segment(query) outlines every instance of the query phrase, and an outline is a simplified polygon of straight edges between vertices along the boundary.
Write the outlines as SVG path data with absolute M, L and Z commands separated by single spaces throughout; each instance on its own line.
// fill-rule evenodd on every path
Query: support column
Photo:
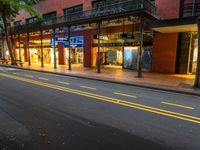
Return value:
M 200 17 L 198 20 L 198 52 L 197 63 L 197 67 L 195 80 L 194 87 L 196 88 L 200 88 Z
M 101 34 L 100 28 L 101 26 L 99 21 L 97 24 L 97 32 L 98 46 L 98 53 L 97 66 L 97 73 L 101 73 L 101 59 L 100 56 L 101 58 L 100 53 L 100 32 Z
M 68 45 L 69 52 L 68 65 L 68 69 L 71 70 L 72 70 L 71 65 L 71 48 L 70 44 L 71 46 L 70 39 L 71 35 L 70 26 L 68 26 L 68 35 L 69 47 Z
M 19 60 L 21 61 L 22 60 L 21 57 L 21 49 L 20 38 L 20 34 L 18 34 L 18 43 L 19 55 Z
M 12 52 L 14 59 L 14 65 L 16 65 L 16 62 L 15 64 L 17 53 L 16 54 L 17 43 L 15 39 L 14 41 L 14 36 L 17 36 L 15 35 L 11 35 L 12 49 L 13 49 Z M 10 57 L 11 57 L 11 56 L 10 55 Z
M 58 43 L 58 53 L 59 53 L 58 57 L 58 61 L 59 65 L 66 65 L 66 56 L 65 49 L 63 45 L 63 43 Z
M 143 32 L 144 18 L 142 15 L 140 18 L 140 25 L 139 29 L 140 35 L 140 46 L 138 54 L 138 73 L 137 77 L 140 78 L 142 78 L 142 57 L 143 43 Z
M 40 35 L 41 45 L 40 43 L 41 49 L 41 67 L 44 67 L 44 60 L 43 47 L 43 31 L 40 31 Z
M 25 62 L 28 62 L 28 54 L 27 41 L 24 43 L 24 48 L 23 46 L 24 50 L 24 58 Z
M 27 40 L 28 38 L 27 42 L 28 56 L 28 65 L 31 66 L 31 58 L 30 54 L 31 56 L 30 51 L 30 35 L 31 34 L 27 33 Z
M 55 34 L 55 29 L 53 29 L 53 43 L 54 57 L 54 69 L 58 68 L 57 67 L 56 53 L 56 46 L 55 39 L 56 41 L 55 37 L 56 33 Z

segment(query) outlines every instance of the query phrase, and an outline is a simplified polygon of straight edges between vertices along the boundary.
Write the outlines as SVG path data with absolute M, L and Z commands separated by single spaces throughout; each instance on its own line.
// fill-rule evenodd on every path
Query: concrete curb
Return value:
M 70 74 L 64 73 L 55 72 L 43 70 L 32 69 L 30 68 L 25 68 L 16 66 L 8 65 L 2 65 L 0 64 L 1 67 L 14 68 L 25 70 L 33 71 L 38 72 L 48 73 L 58 75 L 60 75 L 72 77 L 76 77 L 84 79 L 100 81 L 105 82 L 119 84 L 125 85 L 138 87 L 150 89 L 166 91 L 166 92 L 170 92 L 184 94 L 192 95 L 196 96 L 200 96 L 200 90 L 198 91 L 187 91 L 183 89 L 179 88 L 169 87 L 157 86 L 151 85 L 140 83 L 136 84 L 138 83 L 132 83 L 124 82 L 113 80 L 107 79 L 103 79 L 96 77 L 90 77 L 82 76 L 81 74 L 77 75 Z

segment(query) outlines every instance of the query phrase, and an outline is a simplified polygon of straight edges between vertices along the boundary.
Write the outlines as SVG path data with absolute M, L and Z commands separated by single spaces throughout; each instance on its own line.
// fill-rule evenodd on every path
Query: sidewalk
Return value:
M 47 65 L 46 63 L 44 68 L 40 67 L 41 66 L 37 64 L 33 64 L 29 67 L 28 64 L 24 64 L 23 69 L 25 69 L 45 72 L 59 74 L 71 76 L 77 76 L 79 77 L 93 79 L 98 80 L 123 84 L 133 85 L 141 87 L 145 87 L 162 90 L 169 91 L 175 91 L 175 92 L 191 94 L 198 95 L 200 96 L 200 89 L 194 89 L 193 87 L 195 76 L 193 75 L 171 74 L 165 74 L 149 72 L 143 72 L 143 78 L 137 78 L 137 72 L 135 71 L 127 70 L 116 68 L 103 68 L 101 69 L 101 73 L 97 73 L 96 69 L 92 68 L 85 68 L 81 66 L 76 66 L 72 65 L 72 71 L 69 71 L 67 66 L 65 65 L 59 65 L 56 70 L 55 68 L 54 70 L 53 65 Z M 14 66 L 6 65 L 1 65 L 4 66 L 8 66 L 12 67 Z

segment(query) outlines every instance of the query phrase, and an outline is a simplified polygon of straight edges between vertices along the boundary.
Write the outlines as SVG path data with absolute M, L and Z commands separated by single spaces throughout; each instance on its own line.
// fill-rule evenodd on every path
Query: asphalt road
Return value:
M 200 150 L 200 97 L 190 95 L 180 94 L 149 89 L 97 81 L 42 73 L 9 68 L 0 67 L 0 150 Z

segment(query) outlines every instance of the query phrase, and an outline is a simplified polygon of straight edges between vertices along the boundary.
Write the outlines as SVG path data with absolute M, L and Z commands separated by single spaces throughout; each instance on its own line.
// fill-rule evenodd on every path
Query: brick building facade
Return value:
M 127 2 L 131 1 L 135 12 L 134 13 L 130 13 L 123 17 L 117 13 L 121 18 L 109 18 L 112 14 L 107 18 L 109 19 L 102 18 L 101 23 L 101 33 L 100 48 L 101 65 L 117 66 L 123 68 L 136 70 L 138 65 L 138 55 L 140 46 L 140 36 L 138 33 L 140 31 L 140 22 L 138 22 L 140 15 L 145 13 L 139 11 L 138 7 L 145 7 L 148 12 L 145 16 L 144 23 L 142 31 L 144 36 L 143 39 L 143 46 L 142 65 L 144 69 L 156 72 L 173 73 L 195 73 L 195 64 L 197 41 L 197 24 L 187 20 L 195 20 L 200 13 L 200 0 L 192 1 L 194 0 L 145 0 L 145 3 L 141 4 L 139 0 L 128 0 Z M 80 24 L 72 25 L 71 36 L 75 38 L 81 36 L 83 41 L 84 41 L 82 45 L 73 45 L 71 48 L 72 56 L 68 56 L 68 47 L 64 46 L 63 43 L 58 43 L 56 49 L 57 59 L 57 63 L 61 65 L 66 65 L 68 62 L 67 57 L 71 59 L 74 64 L 83 64 L 84 67 L 96 67 L 98 58 L 98 41 L 95 37 L 97 34 L 96 22 L 95 24 L 94 20 L 100 18 L 98 15 L 97 17 Z M 66 15 L 84 11 L 84 14 L 91 14 L 96 7 L 99 12 L 108 5 L 104 5 L 103 0 L 99 1 L 89 0 L 73 0 L 69 1 L 61 0 L 43 0 L 34 7 L 43 14 L 44 19 L 51 20 Z M 28 31 L 30 35 L 30 41 L 28 45 L 27 33 L 14 32 L 13 41 L 15 48 L 15 52 L 17 59 L 21 59 L 26 62 L 31 59 L 32 63 L 39 63 L 41 59 L 40 41 L 41 37 L 39 33 L 40 29 L 38 27 L 38 30 Z M 49 42 L 53 37 L 53 32 L 54 24 L 51 28 L 45 28 L 42 30 L 44 43 L 45 55 L 48 55 L 45 61 L 53 64 L 53 50 Z M 15 27 L 24 23 L 29 24 L 34 24 L 36 18 L 30 16 L 27 12 L 21 11 L 15 20 Z M 56 35 L 63 38 L 69 34 L 58 31 L 61 30 L 65 30 L 66 25 L 56 27 Z M 113 3 L 109 4 L 111 6 L 117 3 L 122 3 L 119 8 L 123 8 L 123 2 L 126 6 L 126 1 L 114 0 Z M 131 36 L 127 39 L 123 39 L 122 35 Z M 154 26 L 151 25 L 151 22 L 160 22 Z M 156 14 L 155 11 L 152 6 L 156 6 Z M 20 45 L 19 40 L 18 35 L 20 35 Z M 125 10 L 120 9 L 121 13 Z M 131 63 L 129 58 L 129 57 L 131 57 Z M 82 12 L 80 15 L 83 16 Z M 186 24 L 184 19 L 186 19 Z

